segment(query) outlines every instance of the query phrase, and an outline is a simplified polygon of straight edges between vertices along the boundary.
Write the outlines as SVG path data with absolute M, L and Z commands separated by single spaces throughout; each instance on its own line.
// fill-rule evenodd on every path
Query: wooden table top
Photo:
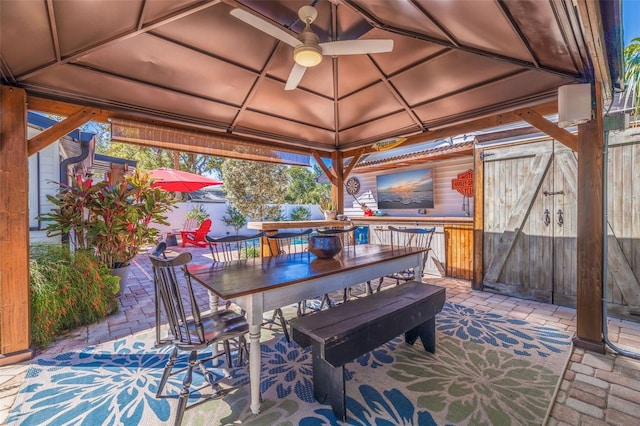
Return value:
M 221 298 L 227 300 L 302 282 L 311 279 L 368 266 L 381 262 L 421 252 L 426 250 L 417 248 L 401 248 L 384 245 L 357 245 L 354 253 L 350 250 L 345 250 L 332 259 L 318 259 L 308 252 L 288 255 L 253 258 L 246 260 L 239 260 L 223 263 L 214 263 L 188 266 L 192 277 Z
M 323 227 L 341 227 L 350 226 L 353 224 L 349 221 L 329 220 L 308 220 L 306 221 L 274 221 L 252 222 L 247 222 L 247 228 L 262 231 L 276 231 L 282 229 L 303 229 Z

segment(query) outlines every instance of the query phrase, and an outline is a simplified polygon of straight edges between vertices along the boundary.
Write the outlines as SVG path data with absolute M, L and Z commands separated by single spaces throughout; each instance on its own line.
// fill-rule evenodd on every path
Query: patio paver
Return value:
M 640 424 L 640 360 L 615 354 L 609 348 L 605 355 L 592 353 L 575 347 L 551 411 L 548 425 L 631 425 Z M 152 328 L 154 324 L 154 295 L 150 263 L 144 253 L 135 259 L 127 286 L 120 298 L 120 311 L 98 323 L 76 329 L 63 336 L 37 356 L 54 355 L 121 338 L 134 333 Z M 575 333 L 575 310 L 537 302 L 470 290 L 469 281 L 446 278 L 424 276 L 426 282 L 446 287 L 448 301 L 544 325 L 549 325 L 571 333 Z M 28 362 L 15 365 L 0 367 L 0 423 L 4 424 L 27 370 Z M 610 319 L 608 325 L 610 341 L 629 351 L 640 353 L 640 324 L 624 320 Z M 171 248 L 176 251 L 190 251 L 194 256 L 194 261 L 207 262 L 208 249 L 190 248 Z M 207 297 L 203 288 L 201 297 Z

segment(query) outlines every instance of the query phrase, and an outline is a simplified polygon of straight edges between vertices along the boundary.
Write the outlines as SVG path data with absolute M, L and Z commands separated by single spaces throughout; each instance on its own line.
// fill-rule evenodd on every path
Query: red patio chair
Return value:
M 200 225 L 198 229 L 189 231 L 190 230 L 182 230 L 181 233 L 182 243 L 182 247 L 185 247 L 187 243 L 200 247 L 207 247 L 207 242 L 205 238 L 209 232 L 211 228 L 212 223 L 211 219 L 205 219 Z

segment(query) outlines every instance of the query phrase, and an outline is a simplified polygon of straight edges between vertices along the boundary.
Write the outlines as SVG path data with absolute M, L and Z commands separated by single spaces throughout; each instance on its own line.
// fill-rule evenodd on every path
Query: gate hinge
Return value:
M 481 152 L 479 156 L 480 160 L 483 161 L 484 161 L 485 158 L 489 156 L 495 155 L 495 153 L 491 153 Z

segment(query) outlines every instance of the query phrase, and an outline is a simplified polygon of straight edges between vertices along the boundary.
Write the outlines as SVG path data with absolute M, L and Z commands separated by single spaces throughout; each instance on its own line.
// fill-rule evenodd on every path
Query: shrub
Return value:
M 119 279 L 111 274 L 106 266 L 100 263 L 97 257 L 89 250 L 72 253 L 65 245 L 44 244 L 31 247 L 30 270 L 30 290 L 32 343 L 46 348 L 62 331 L 95 322 L 118 310 L 116 295 L 119 290 Z
M 292 221 L 301 221 L 308 220 L 311 218 L 311 214 L 310 210 L 303 206 L 298 206 L 293 209 L 290 215 L 290 217 Z
M 195 219 L 198 225 L 199 226 L 205 219 L 209 218 L 209 214 L 205 208 L 202 204 L 195 204 L 191 210 L 186 214 L 186 219 Z
M 222 217 L 222 221 L 228 226 L 232 226 L 235 230 L 237 235 L 241 228 L 245 226 L 247 222 L 247 219 L 238 209 L 231 205 L 229 205 L 226 210 L 227 216 Z

